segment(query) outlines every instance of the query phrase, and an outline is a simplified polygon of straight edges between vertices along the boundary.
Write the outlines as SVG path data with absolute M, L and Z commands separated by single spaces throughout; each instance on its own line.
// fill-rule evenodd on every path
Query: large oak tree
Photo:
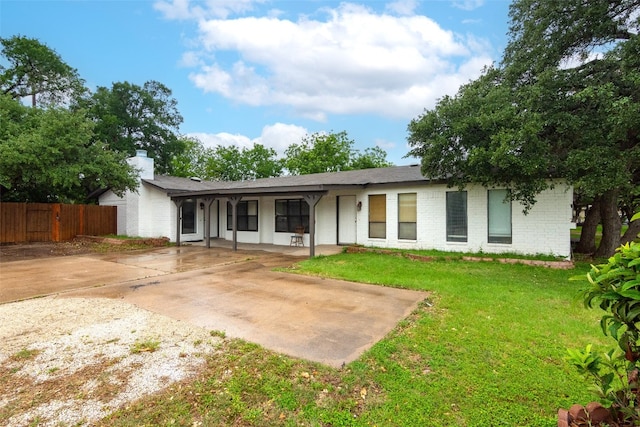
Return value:
M 178 110 L 177 103 L 170 89 L 161 83 L 153 80 L 145 83 L 141 86 L 127 82 L 115 82 L 111 88 L 99 87 L 85 105 L 96 124 L 96 140 L 106 142 L 111 149 L 132 156 L 138 148 L 147 150 L 149 156 L 154 158 L 156 172 L 162 174 L 172 174 L 171 160 L 186 149 L 184 139 L 180 137 L 178 131 L 183 119 Z
M 588 223 L 603 223 L 603 237 L 595 256 L 609 256 L 621 242 L 618 203 L 622 198 L 636 193 L 640 163 L 638 140 L 640 127 L 640 42 L 638 38 L 640 0 L 566 0 L 562 2 L 535 0 L 517 0 L 510 7 L 510 40 L 500 66 L 488 68 L 480 78 L 462 87 L 454 97 L 445 97 L 431 110 L 410 122 L 409 130 L 410 155 L 421 156 L 425 175 L 448 178 L 452 185 L 461 185 L 473 181 L 489 186 L 498 185 L 510 188 L 512 197 L 523 202 L 526 210 L 534 203 L 538 192 L 557 184 L 557 178 L 566 178 L 580 196 L 597 207 Z M 594 233 L 596 227 L 584 227 Z

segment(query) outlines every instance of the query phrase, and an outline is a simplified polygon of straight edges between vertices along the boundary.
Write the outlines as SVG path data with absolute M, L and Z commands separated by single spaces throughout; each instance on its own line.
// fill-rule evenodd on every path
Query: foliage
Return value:
M 342 171 L 348 170 L 354 141 L 350 139 L 345 131 L 337 133 L 315 133 L 309 136 L 304 136 L 300 144 L 293 144 L 288 147 L 285 153 L 286 160 L 285 167 L 292 175 L 301 175 L 317 173 Z
M 350 168 L 355 170 L 390 167 L 394 165 L 386 159 L 387 153 L 379 147 L 375 146 L 366 148 L 363 153 L 357 152 L 353 155 L 350 165 Z
M 125 156 L 108 150 L 100 143 L 92 143 L 93 133 L 93 124 L 82 111 L 72 111 L 61 108 L 42 109 L 25 107 L 20 102 L 5 95 L 0 97 L 0 116 L 7 119 L 0 128 L 0 196 L 3 201 L 44 202 L 84 202 L 90 193 L 101 188 L 110 188 L 117 194 L 121 194 L 128 189 L 136 189 L 137 183 L 135 171 L 126 163 Z
M 81 96 L 85 91 L 84 82 L 79 76 L 77 70 L 66 64 L 56 52 L 37 40 L 21 36 L 14 36 L 7 38 L 0 38 L 0 43 L 2 47 L 1 56 L 9 63 L 7 67 L 0 65 L 0 90 L 2 94 L 9 95 L 15 99 L 31 97 L 32 106 L 47 106 L 64 104 Z
M 462 186 L 471 181 L 510 188 L 512 197 L 523 202 L 526 208 L 531 208 L 539 192 L 554 185 L 554 178 L 565 178 L 585 200 L 599 200 L 604 231 L 598 256 L 610 256 L 620 243 L 617 202 L 622 195 L 637 193 L 640 162 L 638 139 L 640 132 L 640 13 L 640 5 L 636 0 L 542 2 L 535 0 L 516 0 L 510 8 L 510 39 L 500 66 L 487 68 L 481 77 L 461 87 L 455 96 L 442 98 L 433 110 L 427 111 L 409 124 L 410 155 L 422 158 L 422 171 L 429 176 L 448 179 L 451 186 Z
M 219 145 L 213 148 L 207 148 L 198 140 L 194 138 L 185 138 L 185 148 L 184 152 L 175 156 L 172 161 L 172 175 L 186 177 L 195 176 L 209 180 L 233 181 L 252 180 L 263 178 L 279 176 L 282 174 L 283 160 L 278 158 L 275 149 L 265 147 L 260 144 L 254 144 L 252 148 L 239 148 L 235 146 L 225 146 Z
M 378 147 L 370 148 L 361 153 L 353 148 L 354 141 L 349 138 L 346 131 L 335 133 L 316 133 L 304 137 L 300 144 L 291 144 L 285 152 L 284 167 L 293 175 L 301 175 L 317 173 L 331 172 L 392 166 L 386 159 L 386 153 Z
M 193 137 L 180 136 L 179 138 L 184 149 L 180 152 L 174 154 L 171 160 L 170 167 L 172 176 L 183 177 L 199 177 L 203 179 L 209 179 L 206 173 L 206 163 L 211 154 L 211 150 L 205 148 L 201 141 Z
M 236 146 L 217 146 L 211 150 L 205 164 L 205 178 L 210 179 L 228 181 L 252 180 L 262 178 L 280 176 L 282 173 L 283 161 L 277 158 L 277 154 L 275 150 L 271 148 L 267 148 L 260 144 L 254 144 L 252 148 L 244 148 L 240 149 Z
M 239 181 L 281 176 L 285 168 L 292 174 L 301 174 L 327 172 L 342 170 L 374 168 L 393 166 L 386 159 L 386 152 L 378 147 L 368 148 L 361 152 L 351 148 L 353 141 L 347 139 L 346 131 L 339 134 L 316 134 L 304 138 L 302 144 L 293 144 L 286 150 L 285 158 L 279 158 L 275 150 L 256 143 L 251 148 L 219 145 L 212 148 L 205 147 L 199 140 L 192 138 L 183 138 L 185 150 L 172 158 L 171 166 L 173 175 L 186 177 L 195 176 L 208 180 Z
M 151 80 L 141 86 L 127 82 L 115 82 L 111 88 L 99 87 L 86 103 L 89 116 L 95 121 L 95 140 L 105 142 L 110 149 L 133 156 L 137 148 L 147 150 L 149 156 L 154 158 L 156 172 L 162 174 L 170 174 L 172 158 L 184 152 L 186 141 L 178 136 L 178 129 L 183 120 L 177 108 L 177 102 L 172 96 L 171 90 L 161 83 Z
M 153 339 L 147 339 L 142 341 L 137 341 L 132 345 L 130 350 L 131 354 L 135 354 L 145 352 L 155 352 L 160 346 L 160 341 Z
M 445 97 L 437 103 L 436 107 L 410 122 L 408 142 L 413 147 L 409 154 L 422 159 L 422 172 L 426 177 L 436 179 L 446 178 L 450 185 L 462 188 L 468 183 L 475 182 L 487 186 L 494 185 L 509 188 L 512 199 L 521 201 L 527 210 L 533 205 L 537 194 L 551 185 L 553 163 L 558 158 L 548 153 L 549 146 L 536 138 L 540 125 L 536 119 L 523 124 L 522 113 L 512 98 L 512 92 L 504 83 L 504 76 L 501 70 L 488 67 L 482 77 L 461 87 L 456 97 Z
M 580 372 L 593 378 L 595 383 L 595 389 L 603 404 L 609 405 L 615 413 L 619 412 L 621 417 L 637 425 L 640 420 L 640 403 L 638 392 L 640 345 L 640 243 L 630 242 L 620 247 L 607 263 L 593 266 L 586 276 L 589 284 L 582 292 L 585 305 L 592 308 L 596 306 L 604 312 L 600 324 L 603 334 L 615 340 L 617 345 L 605 353 L 599 355 L 593 352 L 589 345 L 584 352 L 573 351 L 569 353 L 569 360 Z

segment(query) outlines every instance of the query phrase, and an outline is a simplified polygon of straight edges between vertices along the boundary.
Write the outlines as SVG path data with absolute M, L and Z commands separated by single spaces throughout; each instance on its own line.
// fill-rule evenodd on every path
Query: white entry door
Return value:
M 356 204 L 356 196 L 338 196 L 338 244 L 353 244 L 357 243 L 356 238 L 356 229 L 357 221 L 356 217 L 357 213 Z

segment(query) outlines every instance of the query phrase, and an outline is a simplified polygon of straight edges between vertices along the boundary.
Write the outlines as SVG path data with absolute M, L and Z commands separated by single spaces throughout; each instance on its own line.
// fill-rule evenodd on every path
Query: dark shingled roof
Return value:
M 235 194 L 242 195 L 277 194 L 315 192 L 325 192 L 331 189 L 349 188 L 354 186 L 365 187 L 376 185 L 409 184 L 426 184 L 432 181 L 424 177 L 418 165 L 400 166 L 314 174 L 294 176 L 285 176 L 243 181 L 197 181 L 193 179 L 164 176 L 155 176 L 153 180 L 146 179 L 142 181 L 165 191 L 171 196 L 177 197 L 215 195 L 230 195 Z

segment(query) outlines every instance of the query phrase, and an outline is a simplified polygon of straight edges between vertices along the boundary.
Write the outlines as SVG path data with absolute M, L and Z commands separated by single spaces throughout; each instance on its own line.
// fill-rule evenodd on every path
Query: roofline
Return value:
M 314 193 L 319 194 L 325 194 L 331 190 L 351 189 L 356 188 L 360 189 L 374 187 L 390 187 L 402 185 L 423 185 L 444 183 L 444 180 L 416 180 L 414 181 L 409 181 L 382 183 L 348 184 L 327 184 L 268 187 L 228 188 L 212 189 L 191 191 L 187 190 L 166 190 L 169 197 L 176 199 L 211 196 L 216 197 L 224 197 L 236 195 L 245 196 L 280 196 L 310 194 Z

